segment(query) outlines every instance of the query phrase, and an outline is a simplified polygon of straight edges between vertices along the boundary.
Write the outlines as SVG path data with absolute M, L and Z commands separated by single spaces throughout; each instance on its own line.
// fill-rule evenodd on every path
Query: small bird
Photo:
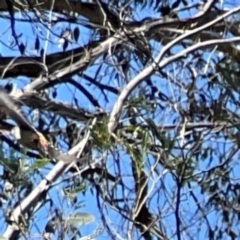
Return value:
M 11 132 L 16 139 L 17 140 L 23 145 L 29 148 L 31 148 L 35 149 L 39 147 L 46 151 L 49 144 L 45 137 L 39 132 L 38 132 L 36 128 L 30 124 L 22 114 L 20 110 L 17 106 L 14 101 L 5 90 L 6 89 L 0 89 L 0 111 L 4 112 L 7 115 L 19 125 L 13 128 L 12 128 Z
M 30 149 L 38 150 L 40 154 L 46 157 L 48 156 L 57 160 L 61 160 L 65 162 L 69 162 L 78 161 L 78 160 L 75 156 L 66 154 L 63 153 L 50 144 L 43 134 L 38 131 L 35 127 L 31 125 L 21 112 L 20 108 L 17 105 L 16 101 L 7 93 L 5 89 L 0 88 L 0 112 L 1 112 L 9 116 L 13 120 L 17 123 L 17 127 L 7 123 L 0 124 L 0 132 L 4 133 L 8 131 L 11 133 L 20 144 Z

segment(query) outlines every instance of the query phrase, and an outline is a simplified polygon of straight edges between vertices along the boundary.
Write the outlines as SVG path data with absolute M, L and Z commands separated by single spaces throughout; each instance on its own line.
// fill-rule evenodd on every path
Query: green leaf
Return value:
M 0 236 L 0 240 L 8 240 L 8 239 L 2 236 Z
M 95 217 L 93 215 L 86 213 L 76 212 L 78 213 L 74 213 L 68 216 L 65 220 L 67 225 L 73 225 L 79 227 L 84 226 L 82 225 L 86 225 L 94 221 L 95 221 Z
M 34 163 L 30 168 L 33 169 L 39 169 L 43 167 L 50 162 L 49 161 L 47 158 L 43 158 L 41 159 L 37 159 Z

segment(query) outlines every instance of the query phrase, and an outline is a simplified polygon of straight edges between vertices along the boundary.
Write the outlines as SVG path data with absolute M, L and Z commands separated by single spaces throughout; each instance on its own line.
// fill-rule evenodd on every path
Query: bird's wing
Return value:
M 37 142 L 37 146 L 39 147 L 39 151 L 45 155 L 46 157 L 46 155 L 57 160 L 59 160 L 70 163 L 71 162 L 75 162 L 79 160 L 73 155 L 65 154 L 60 151 L 52 146 L 46 139 L 43 135 L 42 133 L 38 132 L 36 128 L 30 124 L 27 120 L 23 115 L 20 110 L 17 106 L 14 101 L 5 91 L 5 90 L 0 88 L 0 111 L 2 111 L 10 117 L 17 123 L 18 127 L 14 127 L 15 133 L 18 137 L 19 139 L 23 138 L 24 141 Z
M 33 132 L 37 132 L 37 131 L 25 118 L 22 114 L 20 110 L 17 106 L 12 98 L 6 93 L 4 89 L 0 89 L 0 110 L 4 112 L 10 117 L 17 123 L 19 127 L 22 127 L 26 129 L 27 130 L 32 130 Z
M 29 132 L 30 133 L 29 138 L 30 141 L 38 141 L 39 145 L 46 150 L 48 143 L 48 142 L 44 136 L 39 132 L 37 130 L 34 126 L 31 125 L 23 115 L 20 110 L 17 106 L 12 98 L 6 93 L 4 89 L 0 89 L 0 111 L 2 111 L 6 114 L 16 122 L 19 128 L 19 131 L 24 130 Z

